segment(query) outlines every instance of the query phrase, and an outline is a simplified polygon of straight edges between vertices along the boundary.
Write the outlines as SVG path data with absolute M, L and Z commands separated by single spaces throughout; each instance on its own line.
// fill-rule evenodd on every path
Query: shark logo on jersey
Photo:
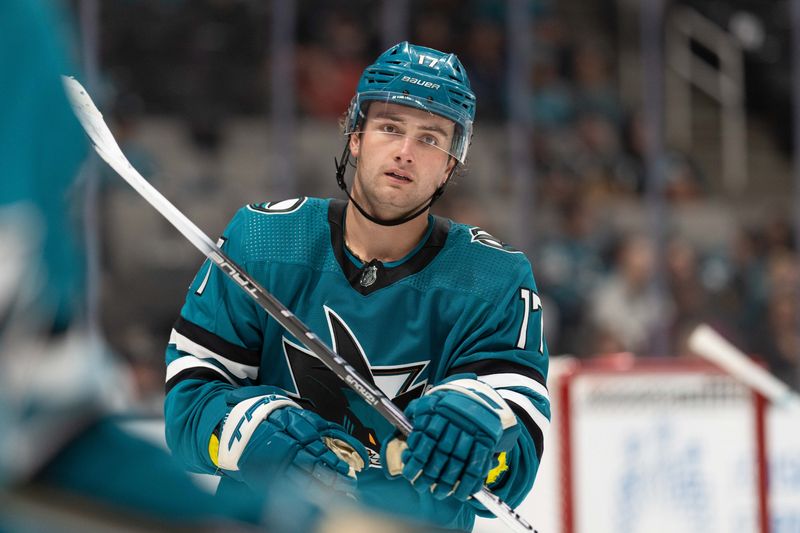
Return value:
M 511 253 L 523 253 L 493 236 L 486 231 L 478 227 L 474 227 L 470 229 L 471 238 L 471 242 L 476 242 L 488 247 Z
M 289 395 L 298 399 L 303 407 L 311 409 L 327 419 L 339 423 L 351 434 L 360 440 L 370 453 L 370 467 L 380 467 L 381 436 L 390 435 L 392 428 L 388 422 L 346 385 L 311 352 L 283 337 L 284 351 L 296 392 Z M 421 396 L 428 379 L 420 379 L 430 361 L 422 361 L 404 365 L 384 366 L 371 366 L 367 355 L 351 329 L 331 308 L 324 307 L 334 351 L 344 358 L 358 373 L 383 392 L 401 409 L 405 409 L 409 402 Z
M 268 202 L 256 204 L 251 204 L 247 206 L 249 210 L 267 214 L 287 214 L 297 211 L 306 201 L 308 197 L 297 198 L 274 202 Z

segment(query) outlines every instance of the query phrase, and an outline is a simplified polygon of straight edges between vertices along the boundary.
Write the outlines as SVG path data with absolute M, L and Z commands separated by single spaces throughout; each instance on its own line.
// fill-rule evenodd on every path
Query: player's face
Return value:
M 418 109 L 395 104 L 374 103 L 369 106 L 362 132 L 350 135 L 350 151 L 358 159 L 352 194 L 354 198 L 374 215 L 390 218 L 403 215 L 427 202 L 434 193 L 446 180 L 456 161 L 447 151 L 451 145 L 455 128 L 454 123 L 446 118 Z

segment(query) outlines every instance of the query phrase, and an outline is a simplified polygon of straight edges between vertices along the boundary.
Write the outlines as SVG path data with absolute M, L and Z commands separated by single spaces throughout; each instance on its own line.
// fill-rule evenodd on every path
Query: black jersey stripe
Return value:
M 177 332 L 192 341 L 202 346 L 210 351 L 234 362 L 244 365 L 258 367 L 260 364 L 261 355 L 259 350 L 250 350 L 234 344 L 203 328 L 179 316 L 175 323 L 174 328 Z
M 221 380 L 220 372 L 206 367 L 192 367 L 181 371 L 165 383 L 165 393 L 168 394 L 176 386 L 180 383 L 187 380 L 217 381 Z
M 473 373 L 479 376 L 492 374 L 511 373 L 518 374 L 529 378 L 539 383 L 546 389 L 547 387 L 546 380 L 542 374 L 532 367 L 509 361 L 496 359 L 486 359 L 451 368 L 448 373 L 448 377 L 460 373 Z
M 526 410 L 515 403 L 511 400 L 505 399 L 507 403 L 526 429 L 533 440 L 537 456 L 541 462 L 543 454 L 544 442 L 544 436 L 541 428 L 535 423 Z

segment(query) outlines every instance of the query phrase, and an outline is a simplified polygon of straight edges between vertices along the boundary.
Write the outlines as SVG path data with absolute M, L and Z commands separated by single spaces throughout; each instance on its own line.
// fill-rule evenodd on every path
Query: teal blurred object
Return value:
M 83 277 L 84 264 L 76 237 L 77 223 L 70 208 L 69 197 L 73 191 L 72 185 L 89 148 L 79 124 L 71 112 L 60 84 L 59 73 L 70 72 L 65 54 L 65 21 L 52 6 L 39 0 L 4 0 L 0 5 L 0 93 L 4 101 L 0 124 L 0 159 L 3 177 L 0 181 L 0 205 L 21 204 L 32 207 L 41 219 L 43 230 L 41 255 L 46 269 L 46 281 L 36 301 L 39 313 L 51 317 L 56 327 L 63 326 L 83 300 L 85 281 Z
M 5 254 L 0 266 L 0 500 L 0 531 L 35 531 L 71 529 L 51 517 L 61 505 L 71 511 L 73 521 L 98 520 L 98 516 L 113 515 L 112 525 L 152 522 L 154 531 L 177 525 L 206 525 L 215 521 L 256 524 L 264 520 L 263 495 L 224 501 L 195 486 L 185 471 L 163 450 L 125 432 L 112 412 L 125 405 L 131 386 L 125 369 L 96 335 L 90 334 L 84 323 L 84 264 L 77 213 L 81 198 L 75 191 L 75 179 L 88 152 L 84 133 L 67 102 L 59 75 L 73 72 L 66 57 L 65 20 L 54 5 L 44 0 L 3 0 L 0 4 L 0 92 L 5 104 L 0 116 L 0 242 Z

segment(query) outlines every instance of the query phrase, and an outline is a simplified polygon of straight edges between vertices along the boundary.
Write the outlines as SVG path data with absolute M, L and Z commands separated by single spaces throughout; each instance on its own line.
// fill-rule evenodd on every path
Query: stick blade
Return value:
M 73 112 L 83 127 L 98 154 L 115 170 L 121 174 L 131 167 L 104 120 L 102 115 L 83 86 L 73 77 L 61 76 L 66 95 L 71 105 Z

